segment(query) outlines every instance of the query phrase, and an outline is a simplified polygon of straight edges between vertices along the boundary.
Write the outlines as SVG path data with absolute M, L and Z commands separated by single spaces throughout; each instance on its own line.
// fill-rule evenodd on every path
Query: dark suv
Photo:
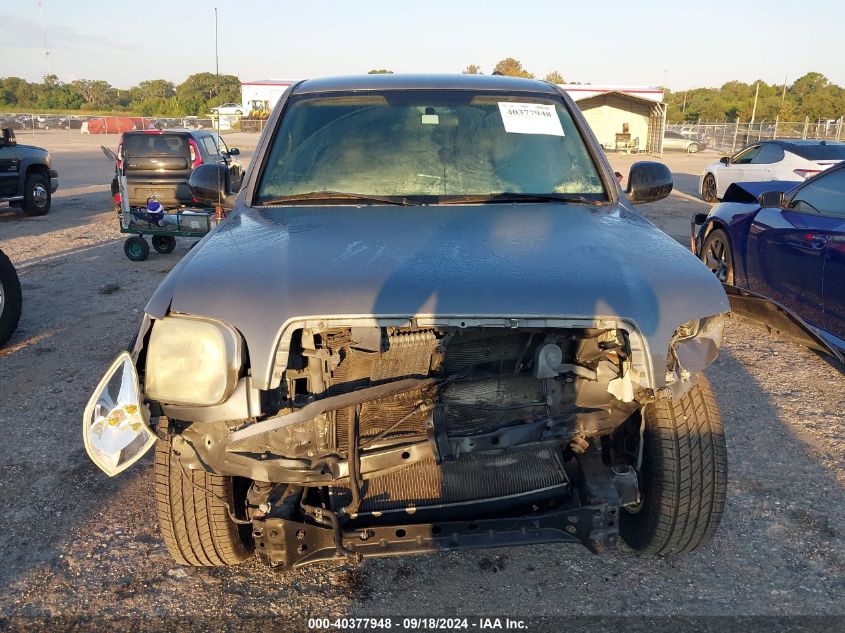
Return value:
M 118 167 L 125 166 L 128 201 L 130 206 L 145 206 L 149 197 L 156 197 L 167 208 L 195 205 L 197 201 L 193 198 L 187 181 L 193 169 L 202 164 L 217 163 L 225 165 L 230 173 L 233 186 L 240 186 L 244 171 L 243 166 L 237 158 L 239 152 L 237 148 L 228 148 L 222 138 L 214 132 L 202 130 L 144 130 L 123 133 L 118 149 Z M 116 174 L 110 186 L 115 202 L 119 204 L 119 192 Z

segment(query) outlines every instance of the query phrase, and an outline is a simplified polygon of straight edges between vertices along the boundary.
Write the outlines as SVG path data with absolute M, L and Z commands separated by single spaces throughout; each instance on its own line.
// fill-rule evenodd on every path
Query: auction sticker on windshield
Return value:
M 524 134 L 537 134 L 559 136 L 564 136 L 562 125 L 553 105 L 530 103 L 500 102 L 498 104 L 506 132 Z

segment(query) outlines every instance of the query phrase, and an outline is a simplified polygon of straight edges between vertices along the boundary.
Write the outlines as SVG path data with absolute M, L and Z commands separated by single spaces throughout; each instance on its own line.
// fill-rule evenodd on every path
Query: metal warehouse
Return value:
M 663 92 L 658 88 L 637 86 L 595 85 L 568 84 L 561 86 L 576 102 L 590 125 L 600 144 L 608 151 L 643 152 L 662 155 L 663 145 L 663 137 L 666 119 L 666 106 L 663 102 Z

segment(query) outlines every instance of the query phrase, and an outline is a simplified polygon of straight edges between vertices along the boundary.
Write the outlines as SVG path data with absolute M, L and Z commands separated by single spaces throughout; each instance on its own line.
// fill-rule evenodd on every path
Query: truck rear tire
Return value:
M 643 460 L 640 475 L 642 500 L 638 507 L 621 512 L 619 533 L 629 546 L 644 553 L 669 555 L 689 552 L 711 541 L 719 525 L 725 504 L 727 475 L 726 445 L 722 423 L 714 396 L 706 378 L 700 374 L 695 385 L 678 400 L 652 402 L 644 408 Z
M 176 561 L 182 564 L 199 567 L 227 566 L 242 563 L 252 556 L 251 525 L 239 525 L 233 522 L 223 501 L 228 505 L 232 512 L 236 511 L 233 478 L 195 470 L 183 470 L 169 441 L 162 440 L 156 443 L 155 460 L 155 487 L 157 512 L 161 534 L 169 552 Z
M 30 216 L 41 216 L 48 213 L 51 205 L 51 196 L 49 179 L 40 173 L 32 173 L 27 176 L 25 183 L 24 198 L 24 212 Z

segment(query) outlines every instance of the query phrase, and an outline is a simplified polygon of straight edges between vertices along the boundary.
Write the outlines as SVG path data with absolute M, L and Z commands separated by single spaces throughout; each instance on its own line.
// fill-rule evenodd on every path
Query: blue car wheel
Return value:
M 720 229 L 715 229 L 707 236 L 701 250 L 701 260 L 716 276 L 720 282 L 734 286 L 734 269 L 732 252 L 729 239 L 726 233 Z

